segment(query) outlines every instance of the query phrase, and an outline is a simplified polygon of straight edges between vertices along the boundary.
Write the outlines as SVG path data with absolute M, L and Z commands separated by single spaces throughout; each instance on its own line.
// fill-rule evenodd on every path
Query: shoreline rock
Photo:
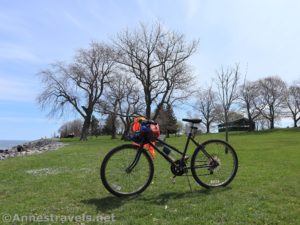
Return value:
M 47 151 L 51 151 L 56 150 L 66 145 L 57 139 L 40 139 L 38 140 L 37 140 L 25 143 L 22 145 L 15 146 L 9 149 L 4 150 L 0 150 L 0 160 L 4 160 L 8 158 L 12 158 L 14 157 L 31 155 L 36 154 L 40 154 Z

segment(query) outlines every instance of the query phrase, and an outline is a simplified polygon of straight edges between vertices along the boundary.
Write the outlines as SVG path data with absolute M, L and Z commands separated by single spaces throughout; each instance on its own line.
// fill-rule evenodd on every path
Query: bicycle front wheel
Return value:
M 238 159 L 236 153 L 231 145 L 224 141 L 220 140 L 210 140 L 201 144 L 195 151 L 192 157 L 191 164 L 191 168 L 192 174 L 197 183 L 198 183 L 204 187 L 208 188 L 212 187 L 225 186 L 231 182 L 235 176 L 238 168 Z
M 138 194 L 144 191 L 148 186 L 153 178 L 154 168 L 152 160 L 147 152 L 143 149 L 139 151 L 139 147 L 130 144 L 126 144 L 115 148 L 108 153 L 105 157 L 102 163 L 100 173 L 102 182 L 106 189 L 111 193 L 119 197 L 126 196 L 130 196 Z

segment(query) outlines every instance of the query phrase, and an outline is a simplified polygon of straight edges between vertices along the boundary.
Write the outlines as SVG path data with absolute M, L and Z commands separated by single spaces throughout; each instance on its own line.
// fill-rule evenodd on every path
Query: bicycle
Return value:
M 143 146 L 148 143 L 151 146 L 171 164 L 171 171 L 175 177 L 185 175 L 191 170 L 193 178 L 197 183 L 206 188 L 213 188 L 228 185 L 234 178 L 237 172 L 238 166 L 238 160 L 236 152 L 231 145 L 224 141 L 220 140 L 209 140 L 200 144 L 196 142 L 193 136 L 193 132 L 198 128 L 193 125 L 201 123 L 201 119 L 183 119 L 183 121 L 191 123 L 190 130 L 188 134 L 184 150 L 183 152 L 179 150 L 175 147 L 158 138 L 151 135 L 151 131 L 145 135 L 141 135 L 139 145 L 131 144 L 124 144 L 113 149 L 104 157 L 100 171 L 102 183 L 107 190 L 114 195 L 119 197 L 136 195 L 141 193 L 146 190 L 153 178 L 154 170 L 153 160 Z M 162 150 L 151 142 L 155 141 L 169 150 L 171 149 L 178 153 L 182 157 L 177 160 L 172 159 L 166 151 Z M 190 166 L 186 165 L 189 158 L 187 150 L 191 140 L 196 146 L 191 158 Z M 141 125 L 148 127 L 152 124 L 158 124 L 153 121 L 141 121 Z

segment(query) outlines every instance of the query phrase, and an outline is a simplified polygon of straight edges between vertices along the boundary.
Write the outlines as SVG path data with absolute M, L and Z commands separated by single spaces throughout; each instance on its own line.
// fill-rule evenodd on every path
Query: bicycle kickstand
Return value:
M 191 192 L 193 192 L 189 178 L 187 172 L 186 175 L 190 189 Z
M 176 180 L 175 181 L 176 175 L 174 175 L 174 176 L 170 178 L 172 183 L 175 184 Z

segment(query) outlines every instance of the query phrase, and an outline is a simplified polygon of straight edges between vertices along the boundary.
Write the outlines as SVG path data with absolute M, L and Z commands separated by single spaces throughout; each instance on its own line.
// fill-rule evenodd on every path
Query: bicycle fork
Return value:
M 130 173 L 135 167 L 137 164 L 139 160 L 143 150 L 141 147 L 140 149 L 138 149 L 137 153 L 133 161 L 126 169 L 126 173 Z

